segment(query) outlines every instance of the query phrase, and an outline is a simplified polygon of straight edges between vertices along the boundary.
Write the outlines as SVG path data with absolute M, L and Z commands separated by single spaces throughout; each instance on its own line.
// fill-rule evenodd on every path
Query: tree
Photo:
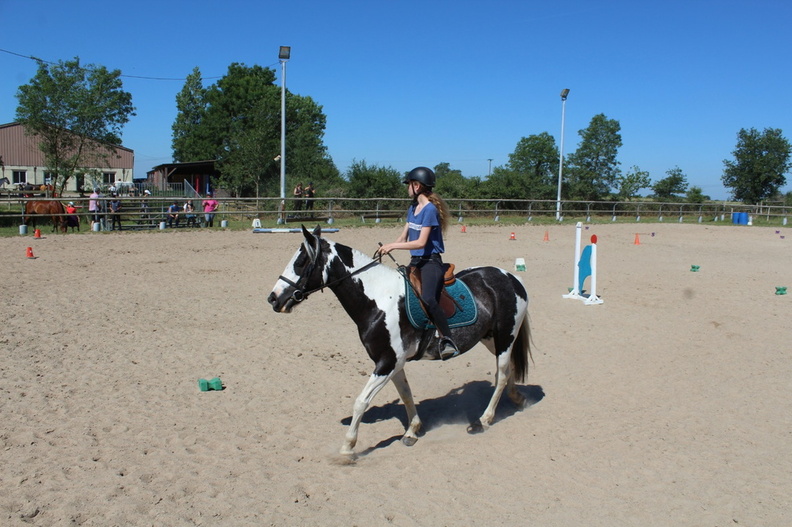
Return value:
M 556 171 L 558 166 L 559 152 L 554 139 L 550 134 L 544 132 L 540 134 L 521 138 L 517 144 L 513 153 L 509 154 L 509 160 L 505 167 L 496 167 L 493 172 L 487 180 L 488 196 L 494 198 L 517 199 L 551 199 L 555 197 L 557 188 Z
M 595 115 L 586 129 L 579 131 L 581 141 L 576 151 L 570 155 L 568 161 L 569 169 L 564 172 L 569 182 L 562 186 L 569 199 L 592 200 L 598 200 L 606 198 L 612 188 L 616 186 L 620 171 L 617 159 L 618 150 L 622 145 L 619 122 L 608 118 L 603 114 Z
M 27 85 L 20 86 L 16 95 L 19 102 L 16 112 L 16 120 L 25 127 L 26 132 L 39 137 L 47 169 L 55 175 L 58 192 L 62 193 L 70 177 L 84 174 L 88 168 L 105 166 L 108 158 L 115 153 L 115 146 L 120 146 L 122 128 L 135 113 L 131 94 L 123 90 L 120 70 L 109 71 L 103 66 L 89 65 L 81 66 L 79 58 L 69 61 L 61 61 L 51 66 L 39 60 L 37 73 Z
M 456 169 L 451 168 L 449 163 L 445 162 L 441 162 L 434 167 L 434 171 L 436 176 L 436 184 L 435 189 L 444 199 L 459 198 L 470 198 L 468 181 L 464 177 L 461 171 Z
M 724 186 L 731 189 L 732 195 L 735 200 L 754 204 L 772 196 L 786 183 L 785 175 L 791 167 L 790 158 L 792 147 L 780 129 L 767 128 L 761 133 L 752 127 L 750 130 L 740 129 L 737 145 L 733 152 L 734 160 L 724 160 L 725 169 L 722 178 Z
M 624 176 L 618 176 L 617 180 L 619 188 L 618 194 L 620 199 L 624 200 L 628 200 L 636 196 L 641 189 L 649 187 L 651 183 L 649 172 L 643 171 L 637 166 L 633 166 L 631 170 Z
M 687 190 L 688 185 L 686 176 L 678 166 L 666 171 L 667 177 L 657 181 L 652 187 L 656 200 L 672 201 L 678 199 L 680 194 L 684 194 Z
M 199 68 L 195 67 L 188 76 L 184 86 L 176 97 L 177 116 L 172 127 L 172 145 L 174 162 L 181 162 L 205 160 L 214 158 L 204 156 L 212 152 L 211 143 L 205 135 L 200 133 L 207 106 L 206 91 L 203 86 L 202 78 Z
M 704 195 L 701 187 L 696 186 L 692 186 L 687 190 L 686 201 L 689 203 L 703 203 L 711 198 L 707 195 Z
M 232 63 L 226 75 L 215 84 L 204 90 L 201 86 L 199 70 L 194 69 L 177 98 L 178 113 L 174 126 L 174 158 L 180 161 L 215 160 L 221 174 L 219 183 L 238 195 L 260 193 L 278 195 L 280 186 L 280 164 L 275 159 L 280 152 L 281 90 L 275 83 L 275 71 L 268 68 Z M 338 185 L 341 178 L 322 141 L 327 120 L 320 107 L 309 97 L 303 97 L 286 92 L 286 172 L 290 180 Z
M 375 165 L 370 166 L 364 161 L 353 160 L 347 173 L 348 187 L 348 198 L 376 198 L 404 196 L 403 177 L 398 171 L 390 167 L 382 167 Z M 370 204 L 362 204 L 359 208 L 370 208 Z

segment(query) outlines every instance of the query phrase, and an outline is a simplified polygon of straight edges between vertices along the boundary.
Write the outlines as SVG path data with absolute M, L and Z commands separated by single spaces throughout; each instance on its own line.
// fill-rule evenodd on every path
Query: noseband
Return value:
M 323 291 L 324 287 L 329 287 L 363 272 L 381 263 L 381 255 L 373 261 L 358 269 L 328 283 L 324 282 L 323 276 L 319 287 L 306 291 L 305 285 L 315 269 L 319 254 L 319 241 L 317 238 L 316 247 L 311 247 L 306 244 L 304 246 L 310 258 L 310 262 L 298 279 L 296 283 L 281 274 L 279 278 L 295 289 L 290 298 L 295 302 L 299 303 L 307 299 L 308 296 L 318 291 Z

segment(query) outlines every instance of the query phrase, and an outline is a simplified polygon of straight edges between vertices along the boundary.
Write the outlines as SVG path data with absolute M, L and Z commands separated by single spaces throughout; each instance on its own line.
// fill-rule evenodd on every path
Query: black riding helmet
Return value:
M 429 168 L 420 166 L 415 168 L 409 172 L 403 182 L 405 185 L 411 181 L 417 181 L 427 187 L 432 189 L 435 185 L 436 177 L 434 172 Z

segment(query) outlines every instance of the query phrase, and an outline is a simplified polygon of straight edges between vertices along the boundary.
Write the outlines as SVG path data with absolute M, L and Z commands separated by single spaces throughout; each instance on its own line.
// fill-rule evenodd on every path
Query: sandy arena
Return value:
M 344 464 L 338 454 L 355 399 L 372 369 L 355 329 L 330 290 L 314 295 L 291 314 L 275 314 L 265 299 L 303 236 L 210 230 L 63 235 L 0 238 L 4 265 L 0 373 L 0 524 L 10 526 L 357 525 L 437 526 L 454 525 L 785 527 L 792 524 L 792 376 L 789 326 L 792 295 L 776 295 L 776 286 L 792 286 L 792 231 L 755 227 L 647 223 L 593 225 L 582 233 L 599 237 L 597 291 L 605 304 L 592 306 L 561 297 L 572 284 L 575 226 L 469 226 L 464 234 L 456 223 L 448 230 L 446 260 L 463 267 L 492 264 L 512 271 L 516 257 L 525 258 L 528 270 L 518 273 L 529 290 L 534 359 L 523 391 L 534 403 L 520 412 L 504 396 L 494 425 L 483 434 L 469 435 L 465 428 L 486 408 L 496 363 L 482 345 L 453 361 L 410 363 L 406 369 L 427 432 L 412 448 L 399 442 L 406 414 L 391 384 L 376 397 L 361 426 L 355 464 Z M 343 230 L 326 236 L 367 253 L 398 235 L 398 225 Z M 224 391 L 199 392 L 197 379 L 218 376 L 226 386 Z M 37 258 L 25 258 L 29 246 Z M 404 264 L 405 252 L 393 253 Z

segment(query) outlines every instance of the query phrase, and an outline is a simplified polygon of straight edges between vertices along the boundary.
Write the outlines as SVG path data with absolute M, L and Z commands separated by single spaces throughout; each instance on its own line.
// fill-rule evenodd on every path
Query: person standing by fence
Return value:
M 303 196 L 304 190 L 301 182 L 296 185 L 293 191 L 293 197 L 295 198 L 294 205 L 294 210 L 299 212 L 302 208 L 303 202 Z
M 94 223 L 98 223 L 100 221 L 99 214 L 99 201 L 100 197 L 99 192 L 99 188 L 95 187 L 89 197 L 89 201 L 88 210 L 90 215 L 91 227 L 92 231 Z
M 308 186 L 304 189 L 303 194 L 305 198 L 305 211 L 313 211 L 314 205 L 315 189 L 311 181 Z
M 213 227 L 213 220 L 217 209 L 219 204 L 213 197 L 212 192 L 207 192 L 207 199 L 203 200 L 202 204 L 205 216 L 205 220 L 208 227 Z
M 122 203 L 117 194 L 113 194 L 109 204 L 110 208 L 111 226 L 110 230 L 115 230 L 115 225 L 118 224 L 118 231 L 122 230 L 121 220 L 120 213 L 121 213 Z

